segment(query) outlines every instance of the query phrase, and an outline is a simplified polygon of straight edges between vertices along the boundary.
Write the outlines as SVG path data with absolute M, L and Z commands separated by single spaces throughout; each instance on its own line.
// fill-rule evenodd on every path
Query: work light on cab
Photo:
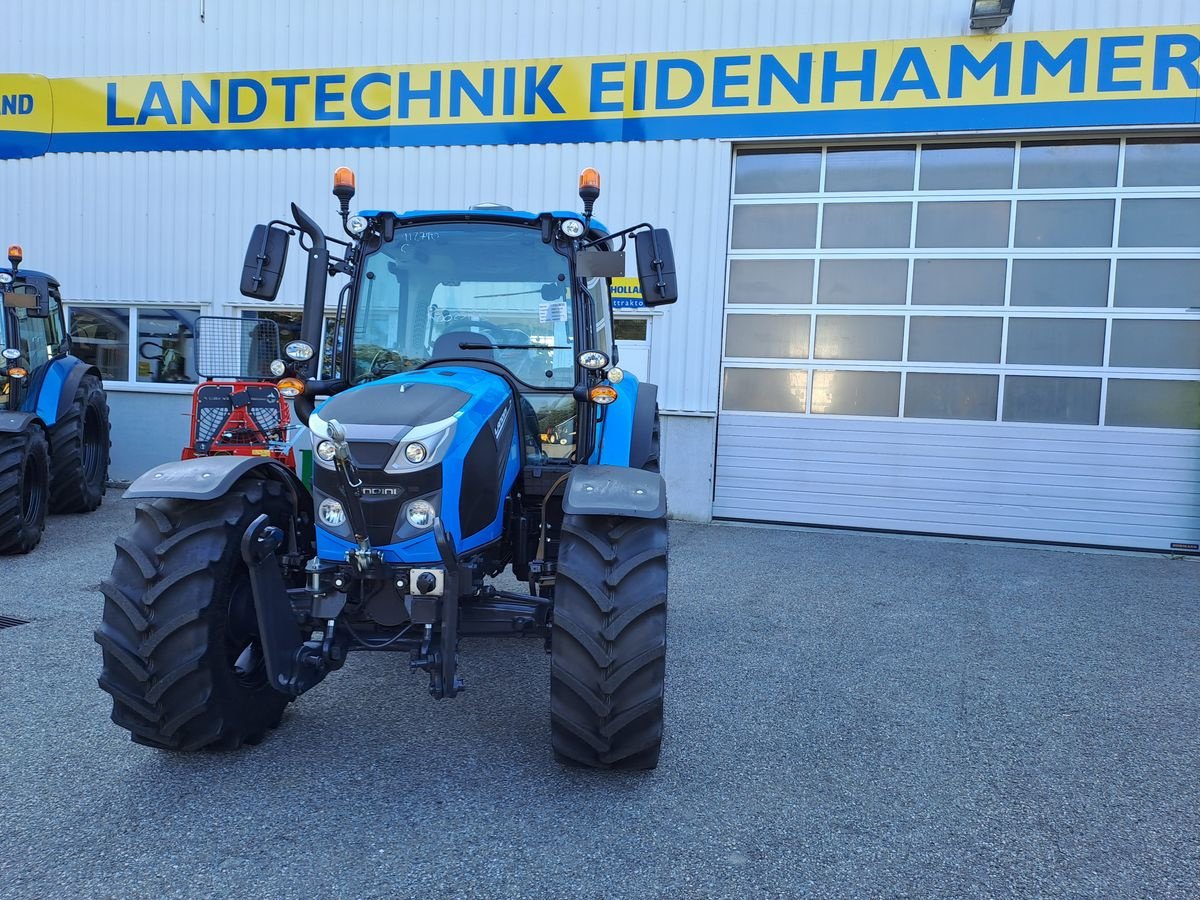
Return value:
M 294 340 L 287 344 L 285 350 L 285 354 L 289 359 L 299 362 L 305 362 L 311 359 L 314 354 L 314 348 L 308 343 L 302 340 Z
M 581 352 L 578 358 L 579 365 L 584 368 L 592 370 L 596 370 L 603 369 L 609 362 L 607 355 L 600 351 L 592 350 Z

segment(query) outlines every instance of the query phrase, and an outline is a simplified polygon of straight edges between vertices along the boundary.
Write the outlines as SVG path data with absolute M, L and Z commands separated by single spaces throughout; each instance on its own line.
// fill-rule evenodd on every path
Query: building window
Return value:
M 273 321 L 278 326 L 280 349 L 285 348 L 289 342 L 301 338 L 302 310 L 247 310 L 243 309 L 239 315 L 244 319 L 253 320 L 257 319 Z M 332 378 L 336 371 L 334 313 L 325 313 L 322 333 L 320 370 L 318 374 L 319 378 Z M 336 340 L 337 350 L 341 349 L 342 341 Z
M 196 319 L 200 314 L 200 308 L 157 306 L 73 306 L 67 309 L 73 352 L 76 356 L 99 369 L 106 381 L 167 384 L 192 384 L 197 382 L 194 333 Z

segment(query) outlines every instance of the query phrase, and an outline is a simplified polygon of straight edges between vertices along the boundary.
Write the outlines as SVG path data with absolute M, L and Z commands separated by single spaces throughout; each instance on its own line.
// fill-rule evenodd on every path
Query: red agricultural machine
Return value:
M 182 449 L 182 460 L 221 455 L 261 456 L 273 457 L 295 471 L 296 459 L 291 440 L 295 431 L 287 399 L 302 390 L 304 384 L 293 376 L 292 366 L 281 357 L 278 326 L 272 320 L 229 317 L 200 316 L 196 324 L 197 373 L 204 379 L 194 390 L 189 444 Z

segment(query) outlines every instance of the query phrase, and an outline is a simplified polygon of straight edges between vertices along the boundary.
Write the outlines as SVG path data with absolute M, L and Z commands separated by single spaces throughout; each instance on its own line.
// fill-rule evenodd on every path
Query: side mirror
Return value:
M 13 283 L 8 285 L 3 297 L 3 307 L 25 309 L 28 318 L 48 318 L 50 314 L 47 285 L 40 285 L 32 281 L 19 278 Z
M 651 307 L 673 303 L 679 299 L 675 265 L 669 233 L 666 229 L 654 228 L 647 231 L 638 232 L 635 236 L 638 275 L 644 304 Z
M 287 229 L 272 225 L 259 224 L 255 226 L 246 252 L 239 290 L 244 296 L 272 302 L 276 297 L 285 267 L 290 234 Z

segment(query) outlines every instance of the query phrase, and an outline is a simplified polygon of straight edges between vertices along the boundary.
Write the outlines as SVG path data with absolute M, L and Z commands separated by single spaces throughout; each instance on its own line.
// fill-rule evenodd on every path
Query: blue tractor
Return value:
M 141 744 L 180 751 L 255 743 L 280 722 L 285 706 L 361 650 L 407 651 L 435 698 L 453 697 L 465 688 L 457 668 L 462 637 L 542 637 L 551 656 L 551 743 L 560 762 L 596 768 L 653 768 L 662 743 L 667 589 L 666 497 L 659 466 L 659 424 L 655 388 L 620 370 L 612 333 L 610 277 L 624 275 L 626 243 L 634 245 L 645 303 L 654 306 L 678 299 L 669 234 L 645 224 L 609 234 L 592 216 L 600 176 L 585 168 L 579 187 L 584 211 L 530 213 L 490 204 L 459 211 L 350 211 L 354 174 L 340 168 L 333 178 L 346 240 L 329 236 L 293 203 L 292 219 L 255 227 L 240 283 L 246 297 L 275 299 L 291 237 L 298 233 L 307 268 L 302 334 L 270 368 L 311 434 L 314 468 L 311 490 L 286 466 L 264 457 L 213 457 L 159 465 L 134 482 L 127 496 L 142 498 L 132 530 L 120 539 L 97 639 L 103 650 L 102 688 L 113 696 L 113 720 Z M 327 283 L 339 278 L 336 319 L 322 341 Z M 546 446 L 545 435 L 571 417 L 570 445 Z M 494 581 L 510 570 L 517 582 Z
M 90 512 L 101 504 L 106 488 L 110 446 L 108 408 L 100 371 L 71 354 L 72 344 L 65 326 L 59 283 L 52 275 L 20 268 L 24 256 L 19 245 L 9 247 L 9 268 L 0 268 L 0 503 L 0 554 L 28 553 L 40 542 L 48 512 Z

